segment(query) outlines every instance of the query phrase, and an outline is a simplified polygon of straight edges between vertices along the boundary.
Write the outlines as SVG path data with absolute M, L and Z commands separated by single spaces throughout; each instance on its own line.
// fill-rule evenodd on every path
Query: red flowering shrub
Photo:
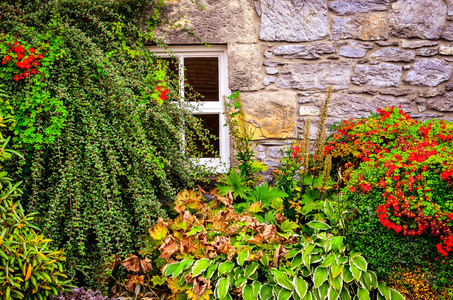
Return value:
M 18 41 L 15 41 L 9 51 L 11 52 L 3 56 L 2 63 L 4 65 L 11 65 L 12 68 L 14 68 L 14 64 L 19 69 L 19 73 L 14 75 L 13 80 L 18 81 L 31 75 L 36 75 L 38 71 L 36 69 L 39 65 L 38 59 L 42 60 L 44 57 L 42 53 L 36 53 L 35 48 L 31 47 L 27 50 L 23 48 L 23 45 L 19 44 Z
M 349 161 L 349 167 L 352 159 L 354 166 L 346 169 L 344 176 L 346 185 L 344 191 L 346 198 L 353 193 L 365 193 L 376 192 L 382 196 L 382 204 L 376 209 L 380 223 L 387 228 L 401 234 L 412 236 L 427 233 L 440 239 L 437 248 L 438 252 L 446 256 L 453 248 L 453 124 L 442 120 L 433 120 L 422 122 L 413 120 L 399 109 L 393 108 L 378 109 L 378 114 L 367 119 L 345 121 L 337 128 L 337 132 L 326 146 L 326 153 Z

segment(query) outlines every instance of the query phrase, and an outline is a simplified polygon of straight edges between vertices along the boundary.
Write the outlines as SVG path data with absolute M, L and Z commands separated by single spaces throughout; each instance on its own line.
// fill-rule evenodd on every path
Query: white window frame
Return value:
M 228 87 L 228 59 L 226 46 L 222 46 L 218 45 L 209 47 L 201 45 L 199 46 L 170 46 L 171 55 L 161 48 L 157 47 L 151 47 L 148 49 L 156 55 L 163 57 L 168 57 L 173 56 L 179 58 L 179 64 L 178 66 L 180 82 L 180 90 L 181 100 L 184 101 L 184 59 L 188 57 L 217 57 L 219 64 L 219 101 L 202 101 L 198 102 L 196 108 L 193 112 L 194 115 L 201 114 L 219 114 L 219 158 L 200 158 L 199 160 L 202 165 L 212 168 L 219 173 L 224 173 L 228 171 L 230 164 L 230 143 L 229 132 L 224 115 L 223 97 L 231 95 L 231 92 Z

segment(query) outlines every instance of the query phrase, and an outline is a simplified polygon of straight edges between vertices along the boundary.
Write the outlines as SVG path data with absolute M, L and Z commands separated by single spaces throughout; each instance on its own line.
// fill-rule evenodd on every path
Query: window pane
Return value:
M 219 63 L 217 57 L 188 57 L 184 59 L 185 73 L 186 82 L 193 87 L 193 90 L 205 97 L 196 100 L 205 101 L 219 101 Z
M 213 150 L 217 153 L 215 154 L 212 152 L 206 150 L 203 146 L 201 140 L 196 140 L 195 143 L 197 150 L 202 153 L 204 158 L 210 158 L 219 157 L 219 152 L 220 146 L 218 136 L 219 138 L 219 114 L 196 114 L 195 116 L 200 119 L 203 126 L 206 129 L 213 135 L 217 137 L 217 139 L 210 138 L 209 144 L 213 146 Z

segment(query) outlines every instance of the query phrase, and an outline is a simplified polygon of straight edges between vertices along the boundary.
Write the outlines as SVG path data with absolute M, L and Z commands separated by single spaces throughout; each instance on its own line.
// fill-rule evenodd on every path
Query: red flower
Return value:
M 35 51 L 35 49 L 34 48 L 30 48 L 29 51 L 30 53 L 34 53 Z
M 156 89 L 157 91 L 161 91 L 161 87 L 159 86 L 157 86 Z

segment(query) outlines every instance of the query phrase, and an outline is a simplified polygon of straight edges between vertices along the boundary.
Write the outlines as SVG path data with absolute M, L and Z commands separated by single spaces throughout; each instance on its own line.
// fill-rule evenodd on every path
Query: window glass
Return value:
M 195 100 L 206 101 L 219 101 L 219 66 L 218 57 L 186 57 L 184 60 L 184 65 L 185 69 L 184 73 L 187 83 L 193 88 L 195 92 L 199 93 L 202 97 Z
M 201 140 L 196 140 L 195 143 L 197 150 L 203 154 L 202 158 L 210 158 L 219 157 L 220 148 L 219 133 L 220 133 L 219 126 L 219 114 L 196 114 L 195 116 L 200 119 L 202 124 L 204 128 L 208 130 L 210 134 L 215 135 L 216 139 L 210 137 L 209 144 L 213 146 L 214 153 L 205 149 L 202 144 Z

